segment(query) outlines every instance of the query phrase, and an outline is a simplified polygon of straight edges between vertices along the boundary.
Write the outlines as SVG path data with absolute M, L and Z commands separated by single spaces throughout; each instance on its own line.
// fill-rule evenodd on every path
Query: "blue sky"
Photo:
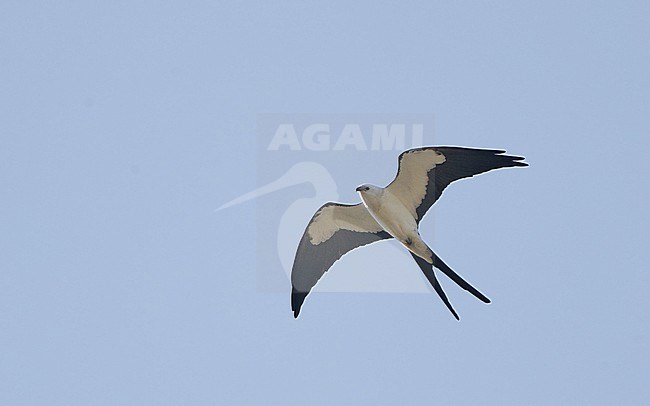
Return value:
M 650 148 L 650 56 L 647 2 L 507 2 L 455 0 L 404 4 L 393 2 L 320 3 L 310 2 L 162 2 L 48 3 L 3 1 L 0 13 L 0 403 L 13 405 L 162 404 L 640 404 L 649 397 L 650 328 L 647 152 Z M 261 293 L 257 287 L 256 203 L 249 202 L 218 213 L 214 208 L 258 186 L 256 119 L 260 113 L 426 113 L 435 116 L 435 144 L 501 148 L 527 157 L 530 168 L 498 172 L 452 185 L 435 208 L 426 232 L 436 236 L 433 249 L 494 302 L 487 307 L 446 281 L 442 281 L 462 320 L 457 323 L 433 294 L 323 293 L 310 296 L 298 321 L 291 316 L 288 293 Z M 396 162 L 382 158 L 375 164 L 390 173 Z

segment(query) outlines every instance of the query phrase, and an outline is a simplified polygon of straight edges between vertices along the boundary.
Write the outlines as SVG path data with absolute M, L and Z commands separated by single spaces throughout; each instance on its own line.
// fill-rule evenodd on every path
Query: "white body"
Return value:
M 359 191 L 360 196 L 366 209 L 383 229 L 399 241 L 409 250 L 429 263 L 432 263 L 432 252 L 419 235 L 417 223 L 411 212 L 398 197 L 386 188 L 381 188 L 376 186 L 366 185 L 368 189 Z

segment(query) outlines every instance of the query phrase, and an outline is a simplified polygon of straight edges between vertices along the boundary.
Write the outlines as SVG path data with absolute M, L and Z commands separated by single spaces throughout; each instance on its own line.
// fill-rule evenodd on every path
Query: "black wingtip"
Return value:
M 510 156 L 504 155 L 504 157 L 506 157 L 512 160 L 511 165 L 512 166 L 521 167 L 525 167 L 529 166 L 529 164 L 525 162 L 520 162 L 526 159 L 525 157 L 517 156 Z
M 309 292 L 304 292 L 298 291 L 292 286 L 291 301 L 291 306 L 294 314 L 294 318 L 297 319 L 301 309 L 302 304 L 303 304 L 305 299 Z

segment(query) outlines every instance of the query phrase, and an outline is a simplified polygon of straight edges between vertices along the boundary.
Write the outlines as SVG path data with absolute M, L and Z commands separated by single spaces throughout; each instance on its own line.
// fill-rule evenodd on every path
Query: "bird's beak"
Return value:
M 362 191 L 362 187 L 360 186 L 356 188 L 356 190 L 357 192 L 361 192 Z

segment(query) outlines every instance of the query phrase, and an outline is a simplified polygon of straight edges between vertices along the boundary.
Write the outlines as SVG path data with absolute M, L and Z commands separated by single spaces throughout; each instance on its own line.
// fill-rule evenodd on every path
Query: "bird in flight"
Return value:
M 484 303 L 490 303 L 489 299 L 466 281 L 439 258 L 419 235 L 419 222 L 450 183 L 495 169 L 510 167 L 527 167 L 523 157 L 504 155 L 506 151 L 457 147 L 430 147 L 412 148 L 400 154 L 398 160 L 398 171 L 394 180 L 384 188 L 364 183 L 356 189 L 363 202 L 351 205 L 329 202 L 318 209 L 309 222 L 299 243 L 292 269 L 291 278 L 292 283 L 291 304 L 295 319 L 297 318 L 307 295 L 329 268 L 346 253 L 356 248 L 385 239 L 395 238 L 408 250 L 429 282 L 455 318 L 460 319 L 435 276 L 434 267 Z

